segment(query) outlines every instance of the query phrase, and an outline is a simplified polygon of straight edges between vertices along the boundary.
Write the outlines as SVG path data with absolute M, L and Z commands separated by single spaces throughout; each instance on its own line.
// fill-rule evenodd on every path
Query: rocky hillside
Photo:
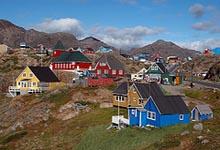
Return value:
M 42 44 L 49 48 L 51 48 L 55 45 L 58 40 L 61 40 L 65 47 L 67 48 L 72 47 L 76 47 L 80 46 L 83 47 L 88 46 L 94 49 L 97 49 L 97 47 L 102 46 L 108 46 L 108 45 L 101 41 L 92 37 L 89 37 L 82 40 L 78 40 L 73 34 L 58 32 L 60 33 L 46 33 L 37 31 L 33 29 L 27 30 L 12 23 L 6 20 L 0 20 L 0 43 L 3 43 L 13 48 L 18 47 L 20 43 L 21 42 L 25 42 L 32 47 L 36 47 L 38 44 Z
M 151 57 L 153 55 L 159 54 L 161 56 L 165 57 L 173 55 L 179 56 L 180 58 L 184 58 L 189 56 L 193 57 L 196 56 L 199 52 L 197 51 L 184 48 L 181 47 L 177 45 L 172 42 L 170 42 L 162 40 L 159 40 L 153 43 L 140 48 L 134 49 L 131 52 L 132 55 L 137 54 L 144 52 L 150 53 Z
M 209 69 L 209 70 L 205 78 L 206 79 L 214 80 L 219 81 L 220 79 L 220 61 L 216 63 Z

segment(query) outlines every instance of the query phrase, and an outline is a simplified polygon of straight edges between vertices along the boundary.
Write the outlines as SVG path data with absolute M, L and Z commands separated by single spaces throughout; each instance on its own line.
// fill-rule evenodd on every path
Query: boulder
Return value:
M 193 127 L 194 129 L 198 131 L 202 131 L 203 129 L 203 124 L 201 123 L 197 123 L 199 124 L 195 124 Z

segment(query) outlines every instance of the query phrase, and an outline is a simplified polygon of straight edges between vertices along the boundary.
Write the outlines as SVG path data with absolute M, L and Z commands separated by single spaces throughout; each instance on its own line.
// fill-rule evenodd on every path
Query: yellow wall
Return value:
M 40 88 L 38 87 L 39 81 L 29 68 L 30 67 L 26 67 L 18 77 L 17 76 L 16 83 L 16 87 L 22 90 L 26 90 L 31 89 L 29 88 L 36 90 Z M 30 87 L 21 87 L 21 81 L 25 79 L 29 79 L 28 80 L 27 82 L 31 83 Z M 34 87 L 32 83 L 34 82 L 36 83 Z M 31 77 L 30 74 L 34 75 Z M 18 85 L 19 83 L 20 81 L 20 86 Z M 26 76 L 23 75 L 26 74 Z
M 26 67 L 18 77 L 17 76 L 16 83 L 16 88 L 20 88 L 18 89 L 26 91 L 30 89 L 34 90 L 38 90 L 41 88 L 39 87 L 40 81 L 38 79 L 33 73 L 30 69 L 29 67 Z M 54 89 L 63 85 L 62 83 L 58 82 L 52 82 L 48 84 L 48 90 L 50 90 Z M 25 79 L 28 79 L 27 83 L 28 81 L 30 84 L 30 86 L 28 87 L 21 87 L 21 81 Z M 18 84 L 20 81 L 20 87 Z M 29 75 L 32 74 L 32 77 Z M 32 84 L 35 82 L 35 85 Z M 26 76 L 23 75 L 26 74 Z
M 128 98 L 126 97 L 124 97 L 124 101 L 119 101 L 119 103 L 116 99 L 117 96 L 115 95 L 113 95 L 113 106 L 117 106 L 120 105 L 118 106 L 127 108 L 128 106 Z
M 128 90 L 128 103 L 131 107 L 135 107 L 142 106 L 142 104 L 139 104 L 139 99 L 140 99 L 139 95 L 137 91 L 134 87 L 135 86 L 131 86 Z

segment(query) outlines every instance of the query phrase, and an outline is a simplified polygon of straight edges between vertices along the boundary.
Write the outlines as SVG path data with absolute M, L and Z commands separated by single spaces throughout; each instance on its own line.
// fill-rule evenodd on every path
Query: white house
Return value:
M 144 74 L 146 73 L 147 69 L 146 68 L 142 68 L 139 72 L 131 74 L 131 80 L 135 81 L 138 80 L 143 80 L 144 78 Z

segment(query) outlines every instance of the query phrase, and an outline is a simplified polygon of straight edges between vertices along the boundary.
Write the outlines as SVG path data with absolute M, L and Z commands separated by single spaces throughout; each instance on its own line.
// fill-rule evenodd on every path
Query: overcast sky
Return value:
M 49 33 L 56 32 L 66 32 L 74 34 L 79 39 L 89 36 L 93 36 L 102 40 L 105 42 L 118 48 L 128 49 L 134 47 L 139 47 L 151 43 L 156 40 L 161 39 L 175 42 L 181 46 L 202 51 L 205 48 L 209 48 L 220 47 L 220 0 L 1 0 L 0 13 L 0 18 L 9 20 L 18 25 L 28 29 L 32 28 Z

